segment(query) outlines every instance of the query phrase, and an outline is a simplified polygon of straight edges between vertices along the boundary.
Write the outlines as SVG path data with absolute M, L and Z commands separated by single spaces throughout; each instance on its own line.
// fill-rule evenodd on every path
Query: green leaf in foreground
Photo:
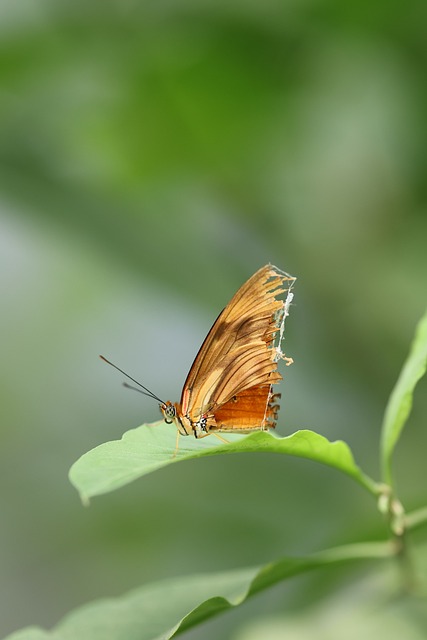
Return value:
M 395 386 L 390 396 L 386 409 L 382 426 L 381 447 L 381 457 L 383 476 L 384 481 L 388 484 L 392 485 L 391 462 L 391 456 L 412 408 L 413 394 L 416 384 L 425 373 L 427 365 L 427 312 L 418 324 L 413 343 Z
M 165 580 L 138 588 L 118 598 L 104 599 L 86 605 L 69 614 L 51 631 L 44 631 L 35 627 L 30 627 L 12 634 L 6 640 L 167 640 L 178 632 L 184 631 L 226 610 L 239 605 L 252 595 L 281 581 L 322 566 L 358 560 L 387 558 L 394 554 L 391 545 L 387 542 L 350 545 L 325 551 L 303 558 L 285 558 L 265 566 L 212 574 L 199 575 Z
M 142 426 L 126 432 L 120 440 L 105 443 L 83 455 L 70 469 L 70 480 L 80 493 L 83 502 L 87 503 L 91 497 L 112 491 L 129 483 L 146 474 L 165 466 L 181 461 L 205 456 L 229 454 L 233 453 L 266 452 L 302 457 L 322 463 L 340 470 L 353 478 L 376 495 L 377 489 L 375 483 L 364 474 L 356 464 L 348 445 L 342 441 L 331 442 L 317 433 L 307 430 L 298 431 L 288 437 L 278 437 L 271 433 L 258 431 L 246 436 L 225 434 L 229 444 L 222 443 L 212 435 L 200 440 L 190 437 L 181 437 L 178 454 L 173 458 L 175 445 L 176 431 L 162 422 Z

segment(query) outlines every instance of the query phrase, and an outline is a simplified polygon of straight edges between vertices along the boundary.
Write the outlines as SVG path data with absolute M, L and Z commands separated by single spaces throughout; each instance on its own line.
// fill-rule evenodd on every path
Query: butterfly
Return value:
M 275 428 L 279 406 L 280 393 L 273 393 L 272 386 L 282 379 L 277 367 L 279 359 L 284 359 L 289 366 L 293 359 L 285 356 L 281 350 L 285 322 L 293 296 L 292 287 L 297 279 L 269 264 L 261 268 L 243 284 L 217 318 L 204 341 L 193 363 L 183 386 L 180 402 L 163 401 L 145 387 L 119 369 L 125 375 L 144 389 L 143 393 L 157 400 L 165 422 L 169 424 L 174 423 L 177 429 L 176 454 L 180 435 L 202 438 L 213 434 L 227 443 L 219 434 L 223 432 L 246 434 L 256 430 L 266 430 Z M 117 367 L 101 356 L 108 364 Z

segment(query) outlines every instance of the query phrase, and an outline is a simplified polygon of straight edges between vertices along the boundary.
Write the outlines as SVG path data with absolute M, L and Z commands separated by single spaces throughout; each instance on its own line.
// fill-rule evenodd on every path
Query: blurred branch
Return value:
M 405 524 L 407 530 L 411 530 L 423 525 L 427 523 L 427 507 L 423 507 L 410 513 L 406 515 L 404 520 Z

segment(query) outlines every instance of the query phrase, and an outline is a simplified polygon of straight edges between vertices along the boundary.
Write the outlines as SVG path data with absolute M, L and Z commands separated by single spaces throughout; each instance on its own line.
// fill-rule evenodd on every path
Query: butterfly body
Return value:
M 290 365 L 291 359 L 284 357 L 280 348 L 285 322 L 293 295 L 291 291 L 295 278 L 268 264 L 258 271 L 241 287 L 218 317 L 208 334 L 194 361 L 183 387 L 180 403 L 165 402 L 160 404 L 160 409 L 167 423 L 174 422 L 180 435 L 193 435 L 197 438 L 220 432 L 248 433 L 254 430 L 267 430 L 275 427 L 279 408 L 277 401 L 281 395 L 272 392 L 272 385 L 283 379 L 277 369 L 277 361 L 283 357 Z

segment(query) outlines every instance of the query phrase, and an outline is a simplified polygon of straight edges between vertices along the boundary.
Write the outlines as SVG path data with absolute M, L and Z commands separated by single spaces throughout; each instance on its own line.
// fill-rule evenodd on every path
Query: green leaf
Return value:
M 184 460 L 206 456 L 248 452 L 269 452 L 301 457 L 316 461 L 338 469 L 352 477 L 376 495 L 378 487 L 356 465 L 348 445 L 342 441 L 331 442 L 317 433 L 307 430 L 301 430 L 289 436 L 280 438 L 271 433 L 258 431 L 246 436 L 226 434 L 227 444 L 221 442 L 212 435 L 198 440 L 191 437 L 181 437 L 178 453 L 174 458 L 176 430 L 160 422 L 127 431 L 120 440 L 105 443 L 83 455 L 70 469 L 70 480 L 79 492 L 84 503 L 88 503 L 91 497 L 112 491 L 133 481 L 142 476 L 162 467 Z
M 410 352 L 405 362 L 395 386 L 390 396 L 386 409 L 382 426 L 381 445 L 381 459 L 384 483 L 392 485 L 391 460 L 393 451 L 411 411 L 413 399 L 413 394 L 416 384 L 425 373 L 427 365 L 427 311 L 418 324 Z
M 118 598 L 103 599 L 86 605 L 69 614 L 51 631 L 44 631 L 34 627 L 23 629 L 9 636 L 6 640 L 168 640 L 178 631 L 184 631 L 226 610 L 239 605 L 252 595 L 281 581 L 322 566 L 358 560 L 387 558 L 393 554 L 392 547 L 388 542 L 355 544 L 324 551 L 311 556 L 300 558 L 285 558 L 265 566 L 212 574 L 205 574 L 165 580 L 138 588 Z
M 298 606 L 284 612 L 280 610 L 273 614 L 268 612 L 249 617 L 233 635 L 233 640 L 358 640 L 362 639 L 405 640 L 426 640 L 427 618 L 427 597 L 421 593 L 415 598 L 390 596 L 395 588 L 395 568 L 389 565 L 380 567 L 354 580 L 341 581 L 338 589 L 324 593 L 322 598 L 304 607 Z

